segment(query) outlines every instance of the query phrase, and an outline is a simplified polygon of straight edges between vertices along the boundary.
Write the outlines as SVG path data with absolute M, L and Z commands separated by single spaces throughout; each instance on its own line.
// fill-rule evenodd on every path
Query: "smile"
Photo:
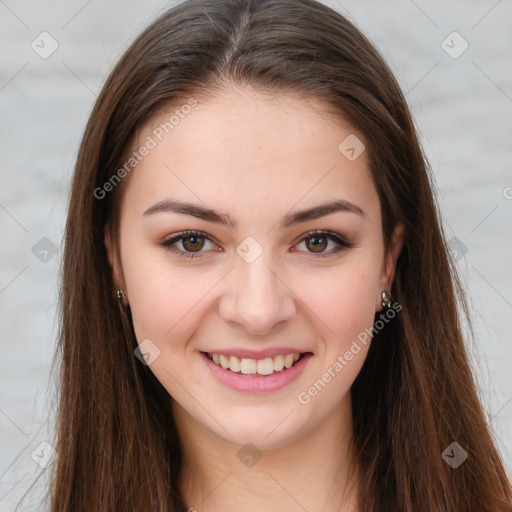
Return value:
M 260 360 L 245 358 L 241 358 L 232 355 L 216 354 L 207 353 L 207 356 L 218 366 L 236 373 L 241 373 L 247 375 L 256 374 L 266 376 L 281 371 L 285 368 L 291 368 L 300 358 L 302 354 L 297 353 L 281 354 L 274 357 L 268 357 Z
M 200 352 L 201 357 L 215 379 L 220 383 L 239 392 L 254 394 L 264 394 L 276 391 L 289 385 L 301 375 L 309 361 L 313 356 L 312 352 L 282 354 L 258 360 L 223 354 L 212 354 L 205 352 Z

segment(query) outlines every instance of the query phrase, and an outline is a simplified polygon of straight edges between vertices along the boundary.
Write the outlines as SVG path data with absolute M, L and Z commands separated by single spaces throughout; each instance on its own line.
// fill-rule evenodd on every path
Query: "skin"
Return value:
M 349 475 L 355 475 L 356 466 L 350 464 L 352 425 L 350 388 L 362 366 L 369 347 L 361 344 L 361 351 L 307 404 L 299 403 L 297 394 L 311 387 L 364 330 L 373 326 L 375 311 L 381 311 L 381 292 L 392 287 L 396 262 L 403 244 L 403 225 L 397 225 L 390 252 L 385 255 L 378 195 L 370 178 L 365 152 L 351 162 L 337 148 L 350 133 L 364 139 L 344 118 L 329 118 L 322 102 L 285 93 L 269 97 L 251 89 L 226 87 L 221 94 L 199 103 L 138 165 L 123 185 L 119 239 L 119 261 L 115 257 L 108 228 L 104 239 L 117 283 L 130 305 L 137 341 L 149 339 L 160 352 L 149 368 L 168 391 L 185 458 L 180 486 L 187 506 L 202 511 L 355 511 L 354 493 L 346 486 Z M 237 347 L 259 350 L 274 346 L 296 347 L 314 354 L 299 378 L 278 391 L 262 395 L 240 393 L 218 382 L 205 365 L 198 351 Z M 173 198 L 205 206 L 233 217 L 239 223 L 235 229 L 187 215 L 166 212 L 143 216 L 144 212 L 158 202 Z M 349 212 L 338 212 L 286 228 L 278 223 L 285 214 L 314 206 L 330 199 L 345 199 L 364 209 L 365 217 Z M 313 239 L 303 236 L 312 230 L 331 230 L 355 245 L 325 258 L 318 258 Z M 172 235 L 188 229 L 206 232 L 214 241 L 200 238 L 197 246 L 184 239 L 173 244 L 177 251 L 200 253 L 196 259 L 185 258 L 159 245 Z M 250 235 L 264 250 L 254 262 L 248 264 L 235 250 Z M 255 465 L 248 468 L 236 454 L 249 441 L 261 457 Z M 166 111 L 141 128 L 135 147 L 139 147 L 156 126 L 170 117 Z M 320 252 L 327 253 L 338 246 L 332 239 L 322 240 Z

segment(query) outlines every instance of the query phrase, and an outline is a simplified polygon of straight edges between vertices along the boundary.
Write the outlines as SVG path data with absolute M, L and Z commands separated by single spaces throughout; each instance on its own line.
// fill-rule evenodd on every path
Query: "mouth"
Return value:
M 257 377 L 264 377 L 283 373 L 297 364 L 308 354 L 312 355 L 311 352 L 279 354 L 275 356 L 257 360 L 248 358 L 241 358 L 233 355 L 203 352 L 200 352 L 217 366 L 234 373 Z

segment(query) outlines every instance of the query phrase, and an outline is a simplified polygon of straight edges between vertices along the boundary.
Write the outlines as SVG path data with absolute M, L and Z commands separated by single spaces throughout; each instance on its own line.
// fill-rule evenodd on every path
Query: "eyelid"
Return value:
M 175 243 L 185 238 L 191 237 L 195 237 L 204 238 L 208 240 L 213 243 L 217 244 L 216 239 L 210 235 L 204 232 L 195 230 L 186 230 L 174 234 L 160 243 L 161 246 L 170 251 L 176 253 L 180 256 L 191 258 L 198 257 L 203 253 L 201 252 L 196 253 L 179 250 L 173 247 Z
M 328 230 L 313 230 L 302 235 L 298 241 L 294 245 L 294 246 L 299 244 L 310 238 L 317 237 L 324 237 L 328 239 L 333 240 L 336 245 L 335 248 L 325 252 L 319 252 L 317 253 L 305 251 L 294 251 L 297 252 L 304 252 L 310 257 L 316 260 L 328 259 L 336 257 L 339 253 L 356 246 L 356 244 L 348 241 L 345 237 L 335 232 Z
M 339 252 L 353 247 L 357 244 L 348 241 L 346 238 L 339 234 L 328 230 L 312 230 L 302 235 L 294 244 L 294 246 L 308 239 L 316 236 L 320 237 L 324 237 L 334 241 L 337 245 L 337 247 L 327 252 L 321 252 L 317 253 L 304 251 L 297 252 L 305 252 L 315 258 L 324 258 L 336 255 Z M 175 243 L 185 238 L 194 237 L 204 238 L 217 245 L 216 239 L 210 235 L 204 232 L 195 230 L 186 230 L 174 234 L 159 244 L 166 249 L 176 253 L 180 256 L 190 259 L 200 257 L 203 251 L 195 252 L 197 253 L 179 250 L 173 247 Z

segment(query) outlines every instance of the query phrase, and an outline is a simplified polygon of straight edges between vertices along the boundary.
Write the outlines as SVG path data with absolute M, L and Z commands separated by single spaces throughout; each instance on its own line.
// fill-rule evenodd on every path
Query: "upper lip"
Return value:
M 233 348 L 219 349 L 204 352 L 211 354 L 215 354 L 232 355 L 241 358 L 254 359 L 258 360 L 276 356 L 281 354 L 283 355 L 296 353 L 301 354 L 308 352 L 298 348 L 292 347 L 276 347 L 257 351 L 246 349 L 237 349 Z

